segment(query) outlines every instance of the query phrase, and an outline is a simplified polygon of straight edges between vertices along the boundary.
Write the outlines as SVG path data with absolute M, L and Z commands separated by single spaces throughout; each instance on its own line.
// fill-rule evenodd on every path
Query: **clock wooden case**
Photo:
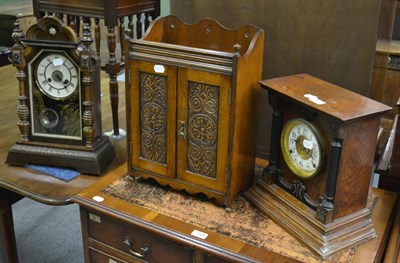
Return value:
M 80 42 L 74 31 L 59 19 L 50 16 L 42 19 L 28 29 L 25 37 L 17 22 L 17 27 L 13 33 L 16 43 L 12 49 L 12 63 L 18 69 L 17 76 L 19 83 L 19 105 L 17 111 L 19 118 L 18 124 L 21 134 L 20 140 L 10 149 L 6 162 L 12 165 L 40 164 L 74 168 L 83 173 L 100 174 L 114 157 L 114 151 L 110 142 L 102 135 L 100 101 L 100 75 L 99 60 L 90 48 L 92 41 L 89 23 L 84 24 L 82 37 Z
M 128 159 L 130 175 L 154 179 L 163 185 L 167 184 L 176 189 L 184 189 L 191 193 L 202 193 L 219 204 L 228 207 L 237 193 L 250 187 L 253 181 L 253 176 L 255 159 L 259 88 L 257 81 L 261 78 L 264 34 L 262 30 L 254 26 L 246 25 L 234 30 L 224 28 L 214 20 L 206 19 L 192 25 L 185 24 L 173 15 L 156 20 L 150 27 L 143 39 L 130 41 L 127 73 L 130 77 L 127 85 L 128 135 L 131 151 Z
M 375 231 L 370 219 L 371 212 L 368 204 L 373 198 L 369 197 L 369 192 L 379 125 L 381 116 L 391 109 L 387 106 L 342 88 L 306 74 L 300 74 L 291 76 L 261 81 L 261 86 L 268 91 L 270 104 L 273 108 L 271 147 L 269 165 L 264 169 L 264 174 L 245 195 L 254 204 L 274 220 L 320 256 L 325 257 L 375 237 Z

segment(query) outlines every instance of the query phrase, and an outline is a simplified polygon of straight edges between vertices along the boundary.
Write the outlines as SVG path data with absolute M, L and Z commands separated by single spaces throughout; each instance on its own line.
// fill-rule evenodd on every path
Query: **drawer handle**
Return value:
M 124 242 L 122 242 L 128 246 L 128 248 L 129 252 L 134 256 L 138 258 L 144 258 L 146 255 L 150 250 L 150 246 L 146 245 L 144 247 L 140 248 L 140 251 L 138 252 L 133 250 L 132 247 L 132 241 L 130 237 L 126 236 L 125 238 L 124 236 Z

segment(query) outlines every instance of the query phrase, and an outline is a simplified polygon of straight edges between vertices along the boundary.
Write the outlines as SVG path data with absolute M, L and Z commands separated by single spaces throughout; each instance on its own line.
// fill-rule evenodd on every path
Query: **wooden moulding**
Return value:
M 61 12 L 65 14 L 86 17 L 104 18 L 106 26 L 117 26 L 118 22 L 117 18 L 120 17 L 143 12 L 152 12 L 156 10 L 156 6 L 157 4 L 155 0 L 137 1 L 106 1 L 92 0 L 88 1 L 70 0 L 51 0 L 53 1 L 45 0 L 33 0 L 33 12 L 35 17 L 40 18 L 42 17 L 41 13 L 45 12 L 52 13 L 57 13 Z
M 334 221 L 328 224 L 323 224 L 312 216 L 316 212 L 311 209 L 278 186 L 274 184 L 268 185 L 260 179 L 253 188 L 244 193 L 245 197 L 268 216 L 292 235 L 321 257 L 326 258 L 334 254 L 362 243 L 376 237 L 375 229 L 370 218 L 371 212 L 367 207 L 357 212 Z
M 97 175 L 101 174 L 114 158 L 115 154 L 113 147 L 107 137 L 102 137 L 95 145 L 93 148 L 80 147 L 76 147 L 72 149 L 64 149 L 55 144 L 54 145 L 44 146 L 27 143 L 17 142 L 10 150 L 7 157 L 6 163 L 10 165 L 23 166 L 32 163 L 38 163 L 42 165 L 47 165 L 73 168 L 82 173 Z

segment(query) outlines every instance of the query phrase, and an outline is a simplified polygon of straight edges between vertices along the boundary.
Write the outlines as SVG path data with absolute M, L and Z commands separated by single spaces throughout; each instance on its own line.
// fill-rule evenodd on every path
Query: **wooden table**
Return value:
M 231 262 L 263 262 L 267 261 L 272 262 L 297 262 L 297 261 L 263 249 L 258 248 L 241 241 L 228 237 L 224 235 L 209 231 L 193 225 L 187 222 L 183 222 L 156 212 L 126 202 L 120 199 L 105 195 L 100 191 L 126 173 L 127 169 L 126 165 L 123 165 L 112 171 L 100 180 L 92 187 L 86 189 L 74 197 L 73 201 L 79 204 L 81 209 L 81 222 L 84 235 L 83 240 L 84 246 L 85 262 L 93 262 L 96 258 L 100 262 L 108 262 L 107 259 L 112 259 L 116 262 L 136 262 L 134 257 L 128 255 L 130 251 L 117 251 L 117 249 L 108 247 L 101 244 L 94 238 L 87 236 L 87 230 L 93 228 L 87 224 L 88 220 L 87 216 L 91 217 L 90 212 L 100 217 L 101 222 L 112 221 L 112 227 L 107 226 L 107 231 L 101 231 L 105 240 L 107 235 L 115 240 L 123 240 L 123 236 L 115 236 L 114 232 L 114 228 L 124 227 L 123 235 L 129 235 L 132 228 L 134 231 L 145 232 L 143 239 L 146 239 L 146 234 L 154 237 L 167 248 L 156 247 L 154 243 L 149 244 L 153 250 L 151 258 L 143 258 L 144 261 L 148 262 L 164 260 L 168 261 L 162 253 L 166 253 L 166 249 L 171 254 L 180 254 L 181 250 L 192 250 L 194 255 L 193 261 L 185 261 L 192 258 L 179 257 L 179 262 L 225 262 L 225 260 Z M 194 237 L 191 233 L 194 229 L 209 234 L 206 243 L 198 238 Z M 96 196 L 105 197 L 104 201 L 100 203 L 92 199 Z M 101 234 L 90 230 L 91 234 L 97 235 Z M 132 238 L 140 238 L 133 235 Z
M 114 197 L 105 194 L 101 191 L 127 172 L 126 166 L 122 165 L 109 173 L 91 187 L 86 189 L 74 197 L 73 201 L 81 206 L 81 215 L 85 258 L 85 262 L 89 262 L 98 253 L 102 253 L 102 259 L 112 258 L 117 261 L 122 258 L 129 262 L 134 259 L 129 254 L 128 250 L 121 251 L 109 245 L 102 244 L 96 240 L 99 234 L 94 228 L 88 225 L 90 214 L 98 215 L 100 221 L 110 221 L 114 224 L 113 228 L 124 227 L 124 236 L 132 229 L 149 234 L 161 239 L 170 241 L 188 249 L 193 249 L 198 254 L 205 253 L 216 262 L 293 262 L 294 260 L 272 252 L 206 229 L 173 218 Z M 372 262 L 379 262 L 383 255 L 390 232 L 390 223 L 394 218 L 392 213 L 396 199 L 397 194 L 379 189 L 372 189 L 372 194 L 377 195 L 378 199 L 372 214 L 372 219 L 378 237 L 359 246 L 352 261 L 361 263 Z M 207 240 L 202 240 L 191 235 L 193 228 L 208 234 Z M 100 202 L 94 200 L 95 195 L 105 199 Z M 116 237 L 112 234 L 114 240 L 120 240 L 122 244 L 123 237 Z M 199 257 L 203 259 L 195 262 L 203 262 L 204 257 Z M 158 250 L 153 253 L 163 253 Z
M 20 136 L 20 133 L 16 124 L 18 117 L 16 113 L 18 102 L 17 98 L 18 94 L 18 82 L 14 77 L 16 70 L 11 65 L 0 68 L 0 78 L 2 82 L 0 86 L 0 112 L 2 112 L 0 119 L 0 258 L 0 262 L 18 262 L 11 205 L 25 196 L 39 202 L 51 205 L 64 205 L 72 203 L 71 199 L 76 194 L 97 181 L 101 177 L 86 175 L 81 175 L 69 182 L 65 182 L 59 179 L 36 172 L 20 167 L 10 166 L 4 163 L 9 149 Z M 105 172 L 109 171 L 125 162 L 126 158 L 126 140 L 112 141 L 117 156 Z M 105 107 L 103 101 L 103 128 L 107 128 L 112 126 L 112 117 L 107 107 Z M 107 81 L 104 73 L 102 73 L 102 81 Z M 124 111 L 120 117 L 124 119 Z M 102 92 L 107 95 L 105 88 Z

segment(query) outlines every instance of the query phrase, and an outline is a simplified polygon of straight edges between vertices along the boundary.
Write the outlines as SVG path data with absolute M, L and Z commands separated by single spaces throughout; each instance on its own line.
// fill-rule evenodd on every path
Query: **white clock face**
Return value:
M 284 159 L 290 169 L 299 177 L 305 179 L 310 178 L 317 174 L 321 169 L 323 157 L 323 151 L 320 137 L 315 127 L 310 123 L 302 119 L 292 119 L 283 128 L 281 140 L 281 148 Z
M 42 92 L 48 96 L 54 99 L 64 99 L 70 96 L 78 88 L 79 78 L 79 74 L 76 65 L 66 55 L 58 53 L 53 53 L 45 56 L 40 60 L 37 66 L 36 71 L 36 76 L 37 84 Z

